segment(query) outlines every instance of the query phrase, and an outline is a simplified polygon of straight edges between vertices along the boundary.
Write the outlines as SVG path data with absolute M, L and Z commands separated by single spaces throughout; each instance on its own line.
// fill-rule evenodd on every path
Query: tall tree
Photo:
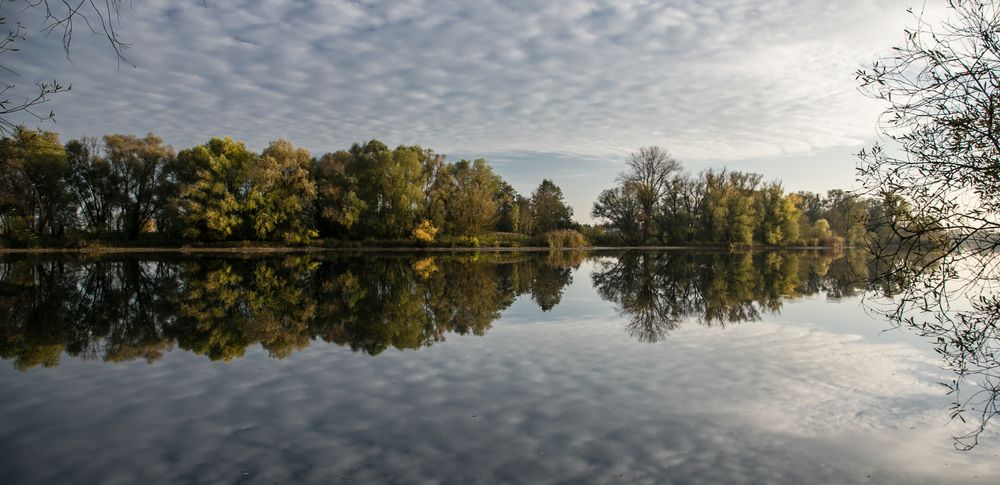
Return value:
M 758 216 L 755 211 L 754 195 L 761 182 L 761 175 L 740 172 L 718 171 L 709 170 L 702 174 L 705 185 L 705 200 L 702 217 L 705 240 L 729 244 L 735 246 L 748 246 L 753 244 L 753 238 Z
M 396 239 L 406 237 L 416 225 L 419 219 L 424 183 L 421 162 L 424 150 L 417 146 L 399 146 L 393 151 L 375 139 L 363 144 L 354 144 L 350 150 L 352 159 L 347 173 L 357 179 L 357 197 L 366 205 L 360 220 L 361 232 L 367 237 Z
M 478 159 L 474 161 L 461 160 L 452 167 L 452 172 L 455 188 L 448 201 L 449 225 L 453 233 L 468 236 L 473 236 L 481 234 L 494 228 L 499 216 L 498 212 L 499 206 L 497 196 L 499 189 L 498 179 L 484 160 Z
M 319 235 L 313 227 L 312 211 L 317 192 L 315 184 L 308 175 L 311 160 L 309 152 L 302 148 L 296 148 L 288 141 L 278 140 L 271 143 L 251 164 L 248 175 L 249 187 L 246 203 L 246 210 L 253 236 L 258 239 L 276 241 L 288 244 L 306 242 Z
M 543 233 L 557 229 L 571 228 L 573 211 L 565 202 L 562 191 L 555 183 L 548 179 L 544 179 L 531 195 L 531 205 L 535 223 L 535 233 Z
M 756 239 L 766 245 L 791 245 L 799 242 L 799 219 L 801 214 L 797 205 L 798 198 L 793 195 L 785 195 L 780 183 L 775 182 L 766 185 L 756 193 L 756 204 L 755 211 L 757 219 Z
M 658 205 L 671 187 L 671 182 L 676 174 L 680 171 L 680 163 L 670 155 L 668 151 L 659 147 L 651 146 L 642 148 L 626 157 L 626 171 L 619 176 L 619 181 L 624 185 L 631 185 L 641 209 L 640 220 L 643 241 L 647 241 L 654 231 L 655 217 Z
M 517 203 L 519 196 L 516 190 L 512 186 L 497 175 L 496 177 L 498 189 L 496 195 L 498 206 L 498 213 L 497 230 L 504 232 L 516 232 L 518 224 L 518 208 Z
M 99 139 L 85 137 L 78 140 L 72 140 L 66 144 L 66 151 L 70 169 L 69 184 L 82 218 L 83 228 L 90 233 L 99 237 L 107 234 L 113 227 L 115 215 L 118 206 L 121 189 L 109 162 L 102 154 L 102 148 Z
M 241 235 L 244 206 L 250 187 L 248 168 L 257 155 L 245 148 L 245 144 L 227 137 L 212 139 L 206 144 L 182 151 L 177 155 L 176 173 L 181 185 L 177 201 L 182 227 L 182 234 L 185 238 L 204 240 L 223 240 Z
M 828 221 L 832 230 L 845 238 L 848 243 L 853 244 L 863 243 L 866 232 L 865 228 L 866 220 L 866 202 L 858 195 L 838 189 L 829 190 L 823 202 L 826 209 L 822 216 Z
M 624 241 L 629 244 L 642 244 L 643 240 L 642 227 L 640 221 L 642 208 L 634 186 L 630 185 L 625 185 L 605 190 L 600 194 L 593 207 L 592 214 L 595 218 L 604 219 L 619 233 Z
M 156 214 L 167 205 L 174 189 L 168 168 L 172 165 L 175 154 L 173 148 L 164 144 L 162 139 L 151 133 L 142 138 L 131 135 L 112 134 L 104 137 L 106 160 L 110 165 L 113 179 L 117 182 L 120 193 L 118 200 L 122 222 L 121 226 L 126 236 L 131 239 L 135 238 L 153 221 Z
M 74 224 L 75 212 L 72 195 L 67 184 L 69 176 L 69 165 L 64 148 L 60 143 L 57 134 L 50 132 L 36 132 L 21 126 L 16 129 L 13 137 L 0 140 L 0 224 L 5 235 L 9 239 L 21 242 L 27 242 L 42 234 L 58 236 Z
M 445 160 L 445 156 L 428 149 L 422 159 L 422 178 L 424 182 L 422 208 L 422 218 L 427 220 L 436 228 L 444 228 L 448 218 L 448 204 L 455 191 L 455 182 L 452 167 Z
M 659 230 L 659 239 L 662 244 L 686 244 L 692 242 L 695 236 L 700 207 L 704 197 L 704 188 L 701 179 L 693 179 L 678 174 L 674 176 L 666 193 L 663 197 L 656 213 L 655 224 Z
M 348 174 L 348 169 L 353 157 L 349 152 L 343 150 L 333 153 L 326 153 L 311 163 L 311 177 L 316 186 L 317 191 L 316 206 L 318 229 L 320 236 L 344 236 L 359 220 L 366 206 L 356 193 L 356 179 Z
M 532 209 L 530 199 L 519 194 L 516 196 L 511 208 L 513 223 L 512 231 L 522 234 L 536 234 L 536 223 Z

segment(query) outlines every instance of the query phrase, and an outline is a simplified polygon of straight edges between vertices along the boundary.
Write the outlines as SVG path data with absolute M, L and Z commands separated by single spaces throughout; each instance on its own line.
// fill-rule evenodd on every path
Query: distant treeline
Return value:
M 831 190 L 824 196 L 810 192 L 785 193 L 780 182 L 765 182 L 760 174 L 723 170 L 707 170 L 695 176 L 684 174 L 680 164 L 662 148 L 648 147 L 626 157 L 626 172 L 619 176 L 616 186 L 601 193 L 593 208 L 592 216 L 607 221 L 604 239 L 631 245 L 688 245 L 702 243 L 727 245 L 733 247 L 768 246 L 825 246 L 862 245 L 865 239 L 882 241 L 893 238 L 892 234 L 881 234 L 887 230 L 885 223 L 888 219 L 911 218 L 909 206 L 900 198 L 890 194 L 880 198 L 862 198 L 842 190 Z
M 483 160 L 446 162 L 444 156 L 418 146 L 402 146 L 392 149 L 376 140 L 316 157 L 284 140 L 274 141 L 258 155 L 239 142 L 223 137 L 177 153 L 157 136 L 106 135 L 103 139 L 84 138 L 61 144 L 57 134 L 22 129 L 0 142 L 0 235 L 7 244 L 22 245 L 69 239 L 135 239 L 150 232 L 168 241 L 214 242 L 244 240 L 301 245 L 317 238 L 353 240 L 409 240 L 422 243 L 486 244 L 499 232 L 507 244 L 542 240 L 546 233 L 574 227 L 571 208 L 565 203 L 561 189 L 549 180 L 543 180 L 530 196 L 520 195 Z
M 223 243 L 229 241 L 255 241 L 280 244 L 305 244 L 317 240 L 453 246 L 551 246 L 682 244 L 708 243 L 734 246 L 831 245 L 854 244 L 871 229 L 863 225 L 868 213 L 887 207 L 882 201 L 859 200 L 842 191 L 831 191 L 825 199 L 810 193 L 785 194 L 779 183 L 764 183 L 761 175 L 711 170 L 694 177 L 682 175 L 680 165 L 659 148 L 645 148 L 627 158 L 629 171 L 620 176 L 618 186 L 601 194 L 592 212 L 603 224 L 595 226 L 577 224 L 559 186 L 544 179 L 530 195 L 521 195 L 483 160 L 446 162 L 445 156 L 419 146 L 388 147 L 376 140 L 316 157 L 286 141 L 276 140 L 258 154 L 230 138 L 214 138 L 204 144 L 177 152 L 157 136 L 107 135 L 101 139 L 83 138 L 62 144 L 57 134 L 20 128 L 10 137 L 0 140 L 0 243 L 10 246 L 85 244 L 94 241 L 144 241 L 172 243 Z

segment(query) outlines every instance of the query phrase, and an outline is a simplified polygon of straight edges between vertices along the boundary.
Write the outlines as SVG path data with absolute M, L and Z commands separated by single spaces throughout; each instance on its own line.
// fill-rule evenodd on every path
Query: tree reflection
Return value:
M 174 267 L 156 262 L 144 262 L 133 258 L 81 266 L 79 284 L 74 292 L 71 311 L 76 321 L 71 327 L 77 331 L 67 348 L 71 354 L 79 352 L 94 356 L 100 355 L 107 361 L 123 361 L 142 358 L 150 362 L 157 360 L 174 346 L 172 340 L 165 336 L 165 329 L 169 327 L 172 316 L 169 312 L 172 306 L 176 277 Z M 105 336 L 94 340 L 93 336 Z
M 326 341 L 348 346 L 354 350 L 376 355 L 391 347 L 399 349 L 417 349 L 444 340 L 448 333 L 483 335 L 500 316 L 500 312 L 514 301 L 511 265 L 495 257 L 461 256 L 426 257 L 414 260 L 407 258 L 345 258 L 322 263 L 316 281 L 316 300 L 320 302 L 314 334 Z
M 816 293 L 834 299 L 866 295 L 867 308 L 929 339 L 956 377 L 947 385 L 953 398 L 953 418 L 969 422 L 969 432 L 957 437 L 959 448 L 973 448 L 990 420 L 1000 412 L 1000 330 L 1000 299 L 984 279 L 964 278 L 978 269 L 928 265 L 929 254 L 897 259 L 875 258 L 860 251 L 770 252 L 641 251 L 591 254 L 572 251 L 544 253 L 462 253 L 354 255 L 329 254 L 270 257 L 86 256 L 35 256 L 0 259 L 0 356 L 21 370 L 58 365 L 62 355 L 113 362 L 140 360 L 155 362 L 175 347 L 215 360 L 237 359 L 258 344 L 274 358 L 286 358 L 317 339 L 374 356 L 392 349 L 415 350 L 444 341 L 450 334 L 483 336 L 518 297 L 532 300 L 543 313 L 558 307 L 580 264 L 592 265 L 591 281 L 599 296 L 612 304 L 624 318 L 626 331 L 640 342 L 659 342 L 685 322 L 719 327 L 778 314 L 787 300 Z M 933 268 L 936 280 L 915 268 Z
M 70 297 L 74 292 L 73 282 L 77 277 L 61 263 L 53 261 L 40 262 L 27 261 L 16 265 L 3 265 L 0 274 L 0 345 L 0 357 L 13 361 L 15 367 L 22 370 L 40 365 L 47 367 L 57 365 L 60 355 L 64 350 L 71 353 L 70 342 L 77 340 L 72 334 L 79 334 L 70 310 Z
M 829 295 L 847 296 L 855 290 L 847 278 L 851 260 L 842 254 L 754 253 L 631 252 L 615 257 L 593 257 L 580 252 L 545 253 L 444 253 L 432 255 L 304 255 L 273 257 L 209 257 L 143 256 L 14 258 L 0 264 L 0 355 L 20 369 L 57 365 L 61 354 L 113 362 L 136 360 L 156 361 L 175 346 L 216 361 L 241 358 L 250 347 L 259 345 L 273 357 L 283 359 L 318 339 L 375 356 L 390 349 L 419 349 L 445 340 L 449 334 L 484 335 L 519 296 L 531 299 L 544 313 L 559 305 L 576 269 L 590 258 L 597 264 L 592 280 L 599 294 L 628 318 L 628 333 L 643 341 L 659 341 L 684 320 L 693 319 L 710 326 L 757 319 L 780 310 L 783 297 L 826 291 Z
M 930 247 L 903 251 L 882 251 L 870 266 L 868 283 L 871 291 L 865 301 L 867 309 L 886 318 L 894 325 L 908 329 L 931 342 L 946 368 L 955 374 L 950 382 L 943 383 L 952 399 L 951 418 L 966 424 L 966 432 L 954 437 L 956 448 L 966 451 L 976 447 L 992 419 L 1000 413 L 1000 302 L 994 277 L 989 275 L 997 270 L 997 255 L 993 252 L 983 255 L 970 248 L 959 248 L 950 254 L 939 248 Z
M 201 259 L 182 265 L 180 289 L 176 294 L 177 318 L 170 331 L 180 347 L 217 360 L 229 360 L 243 355 L 247 347 L 259 342 L 273 357 L 284 357 L 308 345 L 310 340 L 310 325 L 316 312 L 316 303 L 308 294 L 306 286 L 316 265 L 303 256 L 273 259 L 252 259 L 241 261 L 213 259 Z
M 597 269 L 592 275 L 593 284 L 602 298 L 615 304 L 619 313 L 626 318 L 628 332 L 640 341 L 655 342 L 663 339 L 682 322 L 693 319 L 708 326 L 760 320 L 763 316 L 780 312 L 783 299 L 825 291 L 829 296 L 838 297 L 851 294 L 860 282 L 850 265 L 851 260 L 841 252 L 774 252 L 752 253 L 748 252 L 698 253 L 675 251 L 658 252 L 630 252 L 611 258 L 601 258 Z
M 229 360 L 242 357 L 250 346 L 259 345 L 275 358 L 285 358 L 317 338 L 375 356 L 387 349 L 417 349 L 445 340 L 449 333 L 483 335 L 517 297 L 528 293 L 545 311 L 557 305 L 581 258 L 510 254 L 472 254 L 413 257 L 406 256 L 326 257 L 302 256 L 264 258 L 252 257 L 177 257 L 17 258 L 0 263 L 0 358 L 11 360 L 18 369 L 57 365 L 61 354 L 113 362 L 143 359 L 153 363 L 175 346 L 214 360 Z

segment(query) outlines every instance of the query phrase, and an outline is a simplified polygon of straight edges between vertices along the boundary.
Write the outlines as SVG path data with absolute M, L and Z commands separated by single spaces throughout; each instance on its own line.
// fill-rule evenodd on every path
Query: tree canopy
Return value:
M 0 142 L 0 242 L 10 245 L 55 244 L 72 240 L 158 238 L 163 241 L 194 242 L 259 241 L 286 244 L 305 244 L 318 238 L 345 240 L 410 241 L 422 244 L 479 245 L 479 238 L 502 238 L 512 244 L 535 244 L 546 230 L 578 228 L 558 186 L 546 179 L 530 197 L 522 196 L 483 159 L 448 162 L 445 156 L 417 145 L 390 148 L 376 139 L 317 157 L 285 140 L 276 140 L 258 154 L 231 137 L 216 137 L 203 144 L 176 152 L 153 133 L 142 137 L 118 134 L 72 140 L 63 145 L 55 133 L 34 131 L 22 127 Z
M 765 182 L 760 174 L 723 170 L 708 170 L 694 176 L 684 174 L 680 163 L 661 148 L 647 147 L 626 157 L 626 170 L 618 177 L 616 186 L 601 193 L 594 205 L 592 215 L 605 223 L 612 236 L 628 245 L 675 245 L 712 244 L 732 247 L 767 246 L 827 246 L 858 245 L 869 232 L 871 215 L 881 213 L 882 198 L 858 198 L 840 190 L 832 190 L 825 196 L 808 192 L 786 193 L 779 182 Z
M 870 232 L 865 221 L 888 213 L 886 197 L 861 199 L 839 189 L 826 194 L 786 193 L 779 182 L 765 182 L 760 174 L 711 169 L 695 176 L 685 174 L 679 161 L 662 148 L 646 147 L 629 156 L 615 186 L 600 194 L 591 212 L 601 225 L 585 227 L 573 220 L 573 211 L 556 181 L 544 179 L 528 194 L 521 194 L 483 159 L 449 162 L 443 154 L 414 144 L 389 147 L 376 139 L 316 156 L 286 140 L 275 140 L 258 154 L 231 137 L 215 137 L 200 145 L 176 152 L 159 137 L 116 134 L 60 142 L 57 134 L 23 129 L 0 141 L 0 168 L 6 176 L 0 183 L 0 241 L 8 245 L 58 244 L 89 239 L 131 241 L 150 238 L 169 243 L 215 243 L 231 241 L 258 241 L 277 244 L 306 244 L 318 239 L 342 241 L 397 241 L 401 244 L 476 246 L 486 244 L 562 246 L 603 245 L 679 245 L 708 244 L 734 247 L 855 244 Z

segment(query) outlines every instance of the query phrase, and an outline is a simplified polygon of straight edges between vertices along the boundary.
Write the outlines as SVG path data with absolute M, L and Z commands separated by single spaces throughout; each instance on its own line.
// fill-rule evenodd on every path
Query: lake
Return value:
M 755 252 L 633 251 L 629 252 L 231 255 L 4 256 L 0 261 L 0 479 L 7 484 L 276 483 L 1000 483 L 1000 440 L 985 414 L 952 419 L 954 372 L 944 366 L 933 342 L 905 328 L 892 328 L 877 310 L 889 291 L 865 291 L 865 255 L 849 251 Z M 977 446 L 962 451 L 955 438 L 974 434 Z

